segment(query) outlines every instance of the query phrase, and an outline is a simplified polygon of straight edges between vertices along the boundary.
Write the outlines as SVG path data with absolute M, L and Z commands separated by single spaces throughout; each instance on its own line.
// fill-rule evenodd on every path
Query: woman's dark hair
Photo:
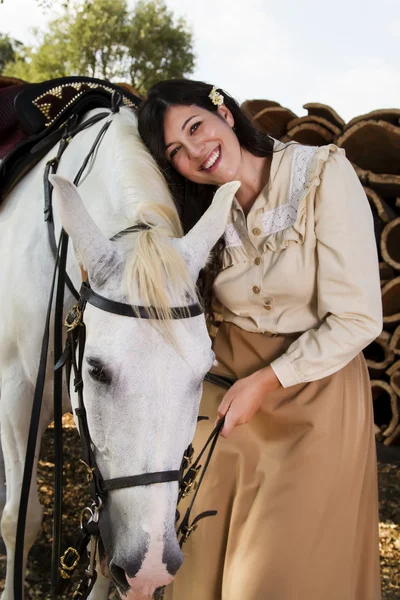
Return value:
M 207 83 L 185 79 L 174 79 L 159 82 L 148 91 L 147 99 L 142 102 L 138 109 L 138 128 L 139 134 L 165 176 L 170 190 L 177 206 L 185 233 L 197 222 L 211 204 L 213 196 L 217 188 L 211 185 L 204 185 L 191 182 L 178 173 L 167 158 L 164 134 L 164 120 L 166 111 L 170 106 L 181 105 L 189 106 L 196 105 L 210 112 L 217 113 L 218 107 L 211 102 L 209 95 L 213 86 Z M 264 157 L 273 154 L 273 139 L 266 133 L 256 128 L 242 112 L 237 102 L 224 89 L 216 88 L 224 97 L 224 105 L 231 111 L 234 121 L 234 130 L 241 146 L 255 156 Z M 221 238 L 214 248 L 212 258 L 200 274 L 198 285 L 204 302 L 207 318 L 213 321 L 213 299 L 212 288 L 215 278 L 222 266 L 222 256 L 225 246 L 224 238 Z

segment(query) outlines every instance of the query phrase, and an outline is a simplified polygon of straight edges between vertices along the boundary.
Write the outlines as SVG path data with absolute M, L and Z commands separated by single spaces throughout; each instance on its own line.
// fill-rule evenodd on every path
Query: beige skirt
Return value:
M 361 353 L 344 368 L 332 375 L 317 381 L 279 389 L 267 395 L 260 409 L 249 424 L 237 427 L 227 439 L 220 438 L 197 499 L 193 516 L 205 510 L 216 509 L 219 515 L 203 520 L 184 546 L 184 563 L 166 594 L 168 600 L 380 600 L 377 476 L 372 404 L 369 377 L 364 357 Z M 271 336 L 246 332 L 233 325 L 223 323 L 213 346 L 220 365 L 216 372 L 241 378 L 268 364 L 284 352 L 295 338 L 291 336 Z M 195 449 L 200 449 L 212 429 L 224 390 L 206 382 L 200 412 L 210 417 L 209 422 L 199 422 L 194 442 Z

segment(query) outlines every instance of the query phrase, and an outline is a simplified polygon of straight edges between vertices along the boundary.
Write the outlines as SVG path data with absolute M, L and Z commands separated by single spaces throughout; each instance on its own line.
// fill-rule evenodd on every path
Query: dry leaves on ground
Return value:
M 400 458 L 397 464 L 378 463 L 380 506 L 380 543 L 382 588 L 384 600 L 400 600 Z M 53 449 L 52 430 L 48 429 L 44 434 L 38 471 L 38 486 L 40 498 L 44 508 L 44 517 L 42 530 L 29 555 L 26 584 L 28 600 L 50 600 L 50 568 L 52 529 L 51 523 L 53 499 Z M 65 479 L 63 525 L 63 545 L 67 547 L 73 543 L 79 522 L 80 510 L 90 503 L 86 481 L 85 467 L 79 461 L 81 453 L 79 437 L 68 416 L 64 421 L 66 426 L 64 438 L 65 456 Z M 0 592 L 3 588 L 6 564 L 5 557 L 3 553 L 0 557 Z M 111 590 L 110 599 L 117 600 L 116 590 Z M 70 598 L 71 594 L 63 596 L 65 600 Z

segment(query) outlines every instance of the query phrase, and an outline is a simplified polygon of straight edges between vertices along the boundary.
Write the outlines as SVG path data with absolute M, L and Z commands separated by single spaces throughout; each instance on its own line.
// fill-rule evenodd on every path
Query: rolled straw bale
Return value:
M 356 117 L 350 120 L 345 127 L 345 130 L 349 129 L 355 124 L 361 121 L 366 120 L 379 120 L 386 121 L 394 125 L 400 125 L 400 108 L 394 108 L 392 109 L 378 109 L 362 115 Z
M 345 121 L 339 116 L 333 108 L 327 105 L 319 103 L 308 103 L 302 106 L 307 110 L 309 115 L 313 115 L 321 117 L 329 121 L 341 129 L 343 129 L 345 125 Z
M 117 85 L 132 94 L 142 99 L 144 99 L 144 96 L 139 93 L 133 86 L 125 82 L 118 82 L 114 85 Z
M 304 123 L 293 128 L 286 133 L 292 139 L 302 144 L 314 146 L 322 146 L 332 142 L 335 136 L 329 131 L 320 125 L 312 123 Z
M 400 324 L 394 331 L 390 340 L 389 344 L 390 348 L 394 353 L 395 355 L 400 356 Z
M 381 252 L 383 260 L 397 270 L 400 271 L 400 218 L 399 216 L 386 224 L 382 232 L 381 239 Z
M 400 192 L 400 175 L 386 174 L 378 174 L 368 170 L 363 169 L 351 161 L 356 172 L 362 184 L 370 187 L 376 191 L 381 197 L 386 199 L 399 196 Z
M 382 297 L 383 319 L 384 326 L 388 327 L 393 326 L 400 322 L 400 277 L 396 277 L 388 282 L 382 289 Z
M 277 102 L 264 99 L 254 99 L 252 100 L 247 100 L 242 103 L 240 107 L 244 114 L 251 120 L 253 119 L 254 115 L 258 113 L 265 108 L 270 107 L 278 107 L 281 105 Z
M 389 265 L 383 261 L 380 261 L 379 264 L 380 282 L 382 287 L 391 279 L 395 277 L 395 271 L 392 266 Z
M 389 348 L 389 343 L 391 336 L 387 331 L 383 331 L 374 341 L 365 348 L 363 352 L 366 359 L 367 366 L 373 373 L 374 377 L 382 375 L 394 360 L 394 352 Z
M 400 441 L 400 425 L 398 425 L 394 430 L 382 443 L 386 446 L 392 445 L 390 444 L 396 443 L 396 446 Z
M 399 371 L 400 373 L 400 359 L 396 361 L 387 369 L 386 373 L 389 377 L 393 375 L 396 371 Z
M 390 435 L 395 430 L 399 423 L 398 401 L 395 393 L 388 383 L 382 380 L 373 380 L 370 381 L 374 407 L 375 422 L 380 428 L 383 424 L 387 424 L 387 427 L 382 432 L 385 437 Z
M 261 129 L 268 132 L 272 136 L 279 139 L 287 132 L 287 124 L 297 116 L 292 111 L 284 107 L 279 106 L 277 107 L 266 107 L 252 117 L 253 119 Z
M 363 186 L 366 194 L 370 203 L 372 210 L 376 211 L 379 217 L 384 223 L 388 223 L 397 217 L 397 214 L 393 208 L 379 196 L 379 194 L 371 188 L 367 186 Z
M 339 136 L 343 132 L 340 128 L 326 119 L 315 115 L 310 115 L 298 118 L 297 118 L 290 121 L 287 126 L 288 130 L 293 128 L 304 123 L 314 123 L 323 127 L 332 133 L 335 137 Z
M 390 378 L 390 384 L 392 388 L 399 398 L 400 396 L 400 370 L 394 372 Z
M 400 127 L 391 124 L 385 121 L 370 121 L 360 121 L 344 132 L 336 141 L 337 145 L 344 148 L 348 159 L 363 169 L 370 170 L 377 174 L 389 174 L 400 175 Z

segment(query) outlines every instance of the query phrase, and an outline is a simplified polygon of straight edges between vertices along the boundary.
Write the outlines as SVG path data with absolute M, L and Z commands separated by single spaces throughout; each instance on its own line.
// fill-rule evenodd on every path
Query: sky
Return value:
M 300 117 L 308 113 L 302 106 L 309 102 L 318 102 L 330 105 L 347 121 L 355 116 L 380 108 L 400 108 L 400 0 L 337 0 L 331 3 L 321 0 L 165 0 L 176 17 L 184 17 L 194 33 L 194 50 L 197 57 L 195 70 L 190 78 L 203 80 L 225 89 L 239 101 L 256 98 L 273 100 L 290 109 Z M 42 11 L 34 0 L 4 0 L 0 7 L 0 33 L 7 33 L 27 44 L 33 41 L 31 30 L 33 26 L 43 28 L 53 13 Z M 135 0 L 129 0 L 132 7 Z

